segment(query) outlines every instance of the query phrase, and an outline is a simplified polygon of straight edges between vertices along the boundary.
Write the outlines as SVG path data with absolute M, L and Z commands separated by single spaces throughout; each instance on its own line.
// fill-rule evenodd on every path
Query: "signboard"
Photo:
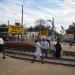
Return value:
M 41 30 L 39 34 L 40 35 L 48 36 L 48 30 Z
M 13 34 L 17 33 L 15 34 L 21 34 L 23 29 L 23 27 L 21 30 L 21 26 L 19 26 L 9 25 L 8 32 L 11 33 L 15 33 Z

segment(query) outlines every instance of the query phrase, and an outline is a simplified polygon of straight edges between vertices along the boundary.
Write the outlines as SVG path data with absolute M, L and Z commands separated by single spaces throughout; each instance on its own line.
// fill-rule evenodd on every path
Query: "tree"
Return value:
M 54 27 L 54 22 L 53 22 L 54 20 L 51 22 L 51 20 L 43 20 L 43 19 L 40 19 L 35 22 L 36 23 L 36 26 L 35 26 L 35 31 L 44 30 L 44 29 L 47 29 L 48 30 L 48 34 L 50 36 L 53 35 L 53 27 Z M 59 36 L 60 34 L 54 30 L 54 34 L 55 34 L 55 36 Z M 51 27 L 51 26 L 53 26 Z M 51 22 L 51 23 L 50 22 Z M 52 24 L 52 25 L 51 24 Z M 51 25 L 51 26 L 50 25 Z
M 0 26 L 0 30 L 1 34 L 3 32 L 8 32 L 8 26 L 5 24 L 1 24 Z
M 47 20 L 39 19 L 34 23 L 36 24 L 35 31 L 39 31 L 47 29 L 48 31 L 50 27 L 47 22 L 49 22 Z
M 66 31 L 67 34 L 74 34 L 74 41 L 75 39 L 75 23 L 73 21 L 72 25 L 69 25 L 69 27 Z
M 3 37 L 4 40 L 6 40 L 8 32 L 8 26 L 5 24 L 1 24 L 0 27 L 0 36 Z
M 34 29 L 33 27 L 29 27 L 31 28 L 27 28 L 29 29 L 27 30 L 31 32 L 35 30 Z
M 39 32 L 43 30 L 48 30 L 48 36 L 51 36 L 53 31 L 53 26 L 52 28 L 47 20 L 40 19 L 35 22 L 36 26 L 34 27 L 33 27 L 28 28 L 28 31 L 32 32 L 30 31 L 34 31 Z M 54 32 L 55 36 L 59 36 L 59 33 L 54 30 Z M 48 23 L 47 24 L 47 22 L 48 22 Z
M 35 22 L 36 24 L 36 25 L 40 26 L 45 24 L 45 20 L 41 19 L 39 19 Z

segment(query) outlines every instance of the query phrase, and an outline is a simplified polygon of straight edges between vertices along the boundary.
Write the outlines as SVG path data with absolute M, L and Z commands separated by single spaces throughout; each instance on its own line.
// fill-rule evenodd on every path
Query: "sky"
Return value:
M 23 4 L 24 14 L 24 26 L 26 27 L 35 26 L 35 21 L 41 18 L 41 19 L 48 20 L 52 20 L 53 16 L 54 17 L 54 21 L 55 27 L 58 32 L 60 32 L 61 28 L 61 26 L 63 26 L 65 30 L 69 27 L 70 24 L 75 21 L 75 0 L 0 0 L 0 24 L 5 23 L 7 24 L 8 19 L 10 23 L 10 24 L 14 24 L 16 22 L 21 22 L 21 18 L 22 6 Z M 50 24 L 51 26 L 51 23 Z

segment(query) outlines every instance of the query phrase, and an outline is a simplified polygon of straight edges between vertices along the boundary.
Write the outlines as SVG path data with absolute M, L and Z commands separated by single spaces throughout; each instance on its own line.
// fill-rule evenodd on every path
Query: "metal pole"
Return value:
M 10 39 L 11 42 L 10 34 L 9 27 L 9 19 L 8 21 L 8 36 Z
M 23 4 L 22 7 L 22 12 L 21 23 L 21 40 L 22 42 L 23 34 Z
M 53 40 L 55 40 L 54 29 L 54 17 L 52 21 L 53 33 Z
M 41 37 L 41 20 L 40 22 L 40 32 L 39 33 Z
M 8 21 L 8 35 L 9 33 L 9 19 Z

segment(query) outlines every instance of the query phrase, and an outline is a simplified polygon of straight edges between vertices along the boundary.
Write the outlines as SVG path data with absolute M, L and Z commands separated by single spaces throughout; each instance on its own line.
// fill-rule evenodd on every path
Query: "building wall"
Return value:
M 64 37 L 64 39 L 70 39 L 70 38 L 74 39 L 74 34 L 65 34 Z

